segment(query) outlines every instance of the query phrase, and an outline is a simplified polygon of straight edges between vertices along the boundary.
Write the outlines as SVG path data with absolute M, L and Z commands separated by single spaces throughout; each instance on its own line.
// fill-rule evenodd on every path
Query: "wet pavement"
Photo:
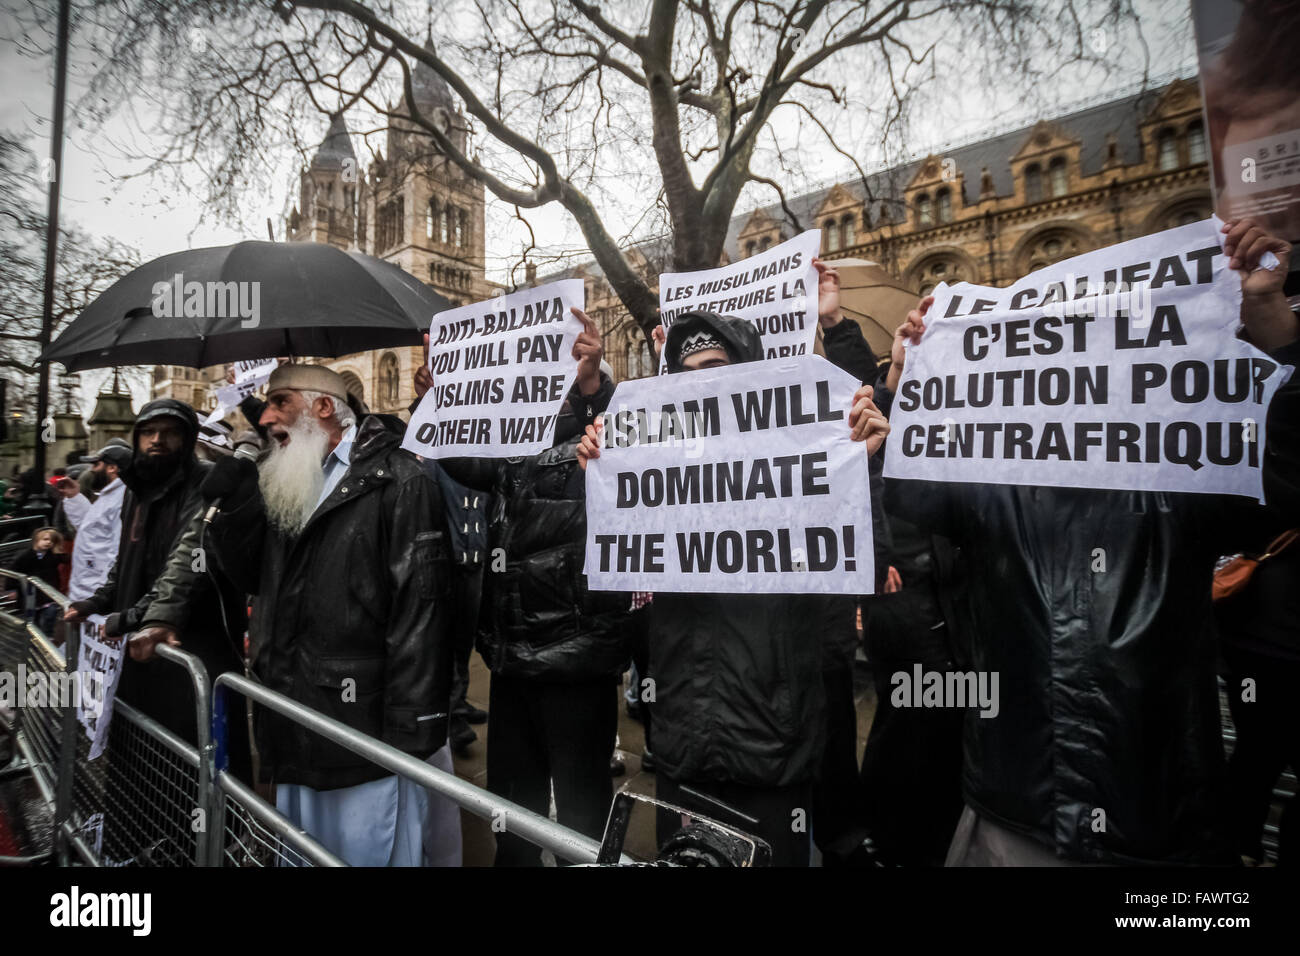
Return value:
M 655 774 L 642 769 L 644 734 L 641 722 L 628 716 L 620 688 L 618 737 L 616 748 L 625 765 L 625 774 L 613 778 L 615 792 L 625 788 L 636 793 L 653 796 L 655 792 Z M 492 866 L 495 844 L 489 821 L 462 810 L 463 862 L 465 866 Z M 855 669 L 855 701 L 858 719 L 857 755 L 860 760 L 875 708 L 875 696 L 868 669 L 860 662 Z M 639 809 L 632 814 L 624 850 L 635 858 L 649 859 L 654 857 L 654 814 Z M 454 762 L 457 775 L 486 789 L 486 764 L 487 724 L 473 726 L 479 739 L 469 749 L 467 757 L 455 756 Z M 479 655 L 474 653 L 471 660 L 468 699 L 471 705 L 487 710 L 490 673 Z

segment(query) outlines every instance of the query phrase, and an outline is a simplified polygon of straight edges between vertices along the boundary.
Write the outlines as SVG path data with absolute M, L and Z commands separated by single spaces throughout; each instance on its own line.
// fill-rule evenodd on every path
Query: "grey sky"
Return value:
M 107 126 L 94 131 L 79 127 L 74 116 L 70 116 L 62 182 L 63 217 L 94 235 L 111 235 L 137 249 L 145 259 L 179 249 L 266 238 L 265 219 L 271 217 L 277 239 L 283 237 L 283 218 L 290 196 L 296 192 L 299 157 L 287 152 L 268 180 L 279 184 L 270 194 L 247 196 L 244 228 L 204 217 L 199 169 L 181 170 L 184 189 L 162 178 L 126 178 L 143 164 L 128 160 L 125 153 L 149 149 L 150 105 L 144 96 L 123 105 Z M 1195 53 L 1187 4 L 1149 0 L 1135 4 L 1142 14 L 1150 61 L 1132 37 L 1099 32 L 1088 39 L 1106 51 L 1115 68 L 1108 77 L 1097 69 L 1066 69 L 1049 88 L 1025 91 L 1005 83 L 988 90 L 963 73 L 959 38 L 941 38 L 932 93 L 912 118 L 912 137 L 900 146 L 908 154 L 940 153 L 942 146 L 1027 122 L 1074 104 L 1114 95 L 1140 81 L 1145 65 L 1152 76 L 1195 71 Z M 12 10 L 22 0 L 5 0 L 0 21 L 0 128 L 18 134 L 39 157 L 48 152 L 48 120 L 53 98 L 52 57 L 25 55 L 18 49 L 49 48 L 50 38 L 18 38 Z M 774 116 L 773 133 L 789 156 L 797 156 L 798 175 L 782 173 L 769 146 L 756 157 L 756 164 L 795 190 L 854 175 L 850 163 L 824 142 L 810 136 L 808 124 L 796 109 L 783 109 Z M 488 278 L 504 279 L 527 234 L 511 210 L 489 196 L 486 242 Z M 840 145 L 868 167 L 888 158 L 881 152 L 877 132 L 867 117 L 849 112 L 826 117 Z M 526 213 L 545 252 L 577 254 L 585 247 L 580 232 L 556 204 Z M 594 197 L 613 234 L 621 236 L 642 217 L 644 198 L 620 195 L 615 169 L 613 187 Z M 776 199 L 771 189 L 751 184 L 738 205 L 738 211 Z M 88 63 L 73 62 L 70 102 L 84 94 Z M 321 115 L 304 139 L 315 143 L 322 137 L 329 121 Z M 96 373 L 86 374 L 87 391 L 98 383 Z M 352 125 L 356 130 L 366 118 L 359 115 Z M 357 139 L 358 157 L 368 155 Z

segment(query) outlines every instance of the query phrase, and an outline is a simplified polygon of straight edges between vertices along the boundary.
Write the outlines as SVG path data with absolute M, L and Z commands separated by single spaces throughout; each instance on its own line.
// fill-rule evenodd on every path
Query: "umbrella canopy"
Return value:
M 168 364 L 200 368 L 229 362 L 286 355 L 330 357 L 387 347 L 421 345 L 433 314 L 450 308 L 449 301 L 395 265 L 360 253 L 346 252 L 328 244 L 248 241 L 228 246 L 196 249 L 165 255 L 139 267 L 111 286 L 77 317 L 40 358 L 61 363 L 70 371 L 122 365 Z
M 841 307 L 845 315 L 858 323 L 877 358 L 889 356 L 895 331 L 921 297 L 877 264 L 864 259 L 848 258 L 828 261 L 839 273 L 841 280 L 840 295 Z

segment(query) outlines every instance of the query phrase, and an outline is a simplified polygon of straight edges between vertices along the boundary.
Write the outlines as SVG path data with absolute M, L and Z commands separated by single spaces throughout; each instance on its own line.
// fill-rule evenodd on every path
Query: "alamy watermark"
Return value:
M 103 712 L 106 674 L 98 671 L 86 670 L 74 672 L 30 670 L 20 663 L 15 672 L 0 671 L 0 706 L 11 709 L 47 707 L 59 709 L 70 707 L 81 709 L 90 716 L 97 717 Z
M 169 281 L 159 281 L 152 286 L 153 299 L 151 305 L 153 316 L 161 318 L 240 318 L 242 329 L 255 328 L 260 325 L 260 281 L 185 281 L 183 274 L 178 273 Z
M 927 671 L 917 662 L 910 671 L 897 671 L 891 675 L 890 704 L 896 708 L 952 708 L 961 709 L 977 707 L 981 718 L 994 718 L 1000 712 L 999 693 L 999 673 L 995 671 Z

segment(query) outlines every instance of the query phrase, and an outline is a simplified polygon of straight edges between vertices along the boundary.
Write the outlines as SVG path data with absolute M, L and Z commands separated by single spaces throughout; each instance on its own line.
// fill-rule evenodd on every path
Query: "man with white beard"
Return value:
M 283 365 L 270 375 L 267 405 L 261 417 L 271 448 L 259 471 L 249 460 L 230 457 L 217 462 L 201 489 L 206 501 L 221 500 L 208 534 L 208 560 L 253 596 L 250 629 L 252 670 L 266 686 L 451 773 L 452 765 L 446 744 L 451 674 L 446 530 L 440 493 L 414 456 L 400 448 L 404 424 L 392 416 L 368 415 L 358 424 L 348 406 L 342 377 L 321 365 Z M 256 734 L 265 780 L 276 784 L 278 808 L 330 849 L 352 865 L 460 865 L 459 809 L 452 803 L 398 777 L 270 711 L 258 709 Z M 182 604 L 183 583 L 163 578 L 156 607 Z M 172 640 L 163 628 L 152 628 L 133 644 L 132 655 L 148 655 L 158 640 Z

